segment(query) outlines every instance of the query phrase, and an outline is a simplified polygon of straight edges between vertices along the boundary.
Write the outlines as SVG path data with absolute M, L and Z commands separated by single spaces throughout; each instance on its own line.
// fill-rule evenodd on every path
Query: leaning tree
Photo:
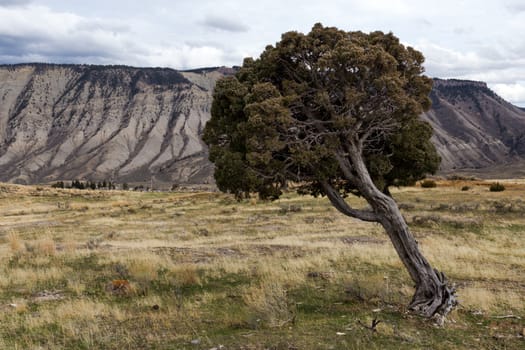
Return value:
M 412 183 L 437 170 L 440 159 L 430 141 L 432 128 L 418 116 L 430 107 L 431 79 L 423 75 L 423 55 L 410 47 L 405 47 L 394 34 L 349 32 L 316 24 L 309 34 L 286 32 L 275 46 L 268 46 L 258 59 L 247 58 L 235 76 L 226 77 L 218 81 L 214 93 L 210 120 L 205 127 L 204 140 L 210 147 L 210 159 L 215 165 L 215 177 L 218 187 L 239 197 L 256 192 L 263 198 L 277 199 L 288 182 L 300 184 L 299 193 L 326 196 L 337 210 L 348 216 L 382 225 L 415 284 L 415 293 L 408 308 L 426 317 L 437 315 L 445 316 L 456 304 L 455 291 L 448 283 L 443 273 L 433 268 L 421 253 L 388 187 Z M 361 196 L 368 202 L 368 208 L 353 208 L 344 198 L 349 194 Z

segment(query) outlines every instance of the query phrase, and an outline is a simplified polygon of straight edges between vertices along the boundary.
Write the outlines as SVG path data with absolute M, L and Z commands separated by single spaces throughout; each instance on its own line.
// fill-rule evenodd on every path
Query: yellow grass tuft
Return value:
M 505 290 L 504 288 L 496 289 L 489 289 L 479 284 L 475 284 L 475 285 L 462 288 L 459 293 L 460 301 L 463 306 L 469 309 L 476 310 L 477 309 L 492 313 L 496 313 L 500 310 L 520 308 L 521 306 L 525 305 L 525 294 L 510 290 Z
M 13 232 L 9 232 L 7 236 L 7 239 L 11 252 L 16 253 L 24 252 L 25 248 L 23 243 L 20 239 L 17 233 Z
M 56 245 L 52 238 L 45 238 L 44 239 L 38 240 L 35 245 L 36 247 L 36 253 L 39 254 L 47 256 L 52 256 L 56 254 Z
M 187 286 L 200 285 L 201 281 L 198 272 L 197 266 L 190 264 L 181 264 L 171 269 L 171 273 L 174 275 L 178 285 L 183 286 Z
M 250 286 L 243 295 L 243 299 L 248 308 L 253 314 L 254 320 L 251 322 L 261 323 L 269 327 L 281 327 L 289 323 L 293 322 L 295 318 L 294 307 L 288 299 L 287 290 L 279 282 L 272 280 L 264 280 L 259 283 Z

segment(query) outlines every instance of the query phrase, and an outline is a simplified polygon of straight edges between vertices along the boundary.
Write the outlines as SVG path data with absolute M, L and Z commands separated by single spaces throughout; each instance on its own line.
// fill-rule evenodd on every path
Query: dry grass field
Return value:
M 276 202 L 245 201 L 237 202 L 230 196 L 218 193 L 147 193 L 116 191 L 80 191 L 0 184 L 0 349 L 409 349 L 523 349 L 525 326 L 525 181 L 502 181 L 507 189 L 502 192 L 489 192 L 489 181 L 439 181 L 436 188 L 411 187 L 394 189 L 393 193 L 428 259 L 457 284 L 461 305 L 452 313 L 443 327 L 408 313 L 406 307 L 413 292 L 412 283 L 380 226 L 347 218 L 335 211 L 325 199 L 288 194 Z M 368 329 L 374 319 L 381 321 L 374 330 Z M 364 205 L 355 198 L 348 198 L 355 205 Z

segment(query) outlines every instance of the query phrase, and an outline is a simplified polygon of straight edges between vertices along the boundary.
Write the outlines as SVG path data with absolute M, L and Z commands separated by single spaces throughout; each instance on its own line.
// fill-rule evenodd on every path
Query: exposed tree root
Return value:
M 434 316 L 439 317 L 441 323 L 442 323 L 451 310 L 458 305 L 455 287 L 450 285 L 449 284 L 444 273 L 434 269 L 435 275 L 438 278 L 430 285 L 427 283 L 416 286 L 416 292 L 409 306 L 409 309 L 424 317 L 430 318 Z

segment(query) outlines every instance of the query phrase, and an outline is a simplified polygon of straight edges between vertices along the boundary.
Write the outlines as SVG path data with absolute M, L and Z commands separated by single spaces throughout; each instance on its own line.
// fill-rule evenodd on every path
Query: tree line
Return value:
M 71 189 L 81 189 L 79 190 L 89 189 L 93 190 L 100 189 L 105 189 L 112 190 L 117 189 L 118 185 L 114 182 L 105 180 L 96 182 L 94 181 L 81 181 L 76 179 L 71 181 L 58 181 L 50 186 L 54 188 Z M 128 190 L 130 186 L 126 183 L 123 183 L 121 187 L 124 190 Z

